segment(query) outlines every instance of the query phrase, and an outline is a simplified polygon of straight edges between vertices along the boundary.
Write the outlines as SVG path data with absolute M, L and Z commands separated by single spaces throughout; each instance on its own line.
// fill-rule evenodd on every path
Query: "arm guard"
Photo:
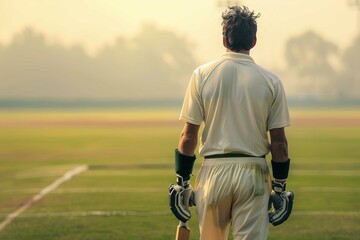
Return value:
M 191 157 L 181 154 L 176 148 L 175 153 L 175 168 L 176 174 L 182 177 L 183 181 L 187 181 L 189 180 L 192 173 L 194 164 L 196 157 L 195 155 Z
M 272 166 L 273 177 L 276 179 L 282 180 L 286 180 L 288 176 L 290 165 L 290 159 L 287 160 L 289 161 L 281 162 L 276 162 L 272 160 L 271 162 Z

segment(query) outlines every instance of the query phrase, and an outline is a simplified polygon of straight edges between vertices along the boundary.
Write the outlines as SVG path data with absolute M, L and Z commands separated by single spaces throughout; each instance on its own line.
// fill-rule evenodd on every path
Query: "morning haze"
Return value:
M 220 56 L 224 51 L 221 42 L 220 24 L 223 7 L 219 7 L 218 1 L 201 1 L 194 3 L 190 1 L 173 2 L 157 0 L 151 2 L 129 3 L 125 1 L 90 1 L 81 4 L 70 1 L 53 2 L 25 1 L 21 0 L 11 1 L 0 0 L 0 23 L 3 29 L 0 35 L 0 99 L 95 99 L 99 100 L 168 99 L 181 99 L 192 72 L 196 66 Z M 287 1 L 275 0 L 270 3 L 261 1 L 241 1 L 252 9 L 263 14 L 259 20 L 258 44 L 251 54 L 257 62 L 280 76 L 289 97 L 323 99 L 360 99 L 360 71 L 357 66 L 360 59 L 360 39 L 356 16 L 356 8 L 351 8 L 346 1 L 325 0 L 320 3 L 311 1 Z
M 133 40 L 120 37 L 112 44 L 104 47 L 93 57 L 88 56 L 80 45 L 69 48 L 55 44 L 51 45 L 47 44 L 43 34 L 36 32 L 30 28 L 25 29 L 14 37 L 10 45 L 1 47 L 0 56 L 1 61 L 0 70 L 0 97 L 5 98 L 78 99 L 171 99 L 178 98 L 185 86 L 185 82 L 195 65 L 195 60 L 191 53 L 187 42 L 170 31 L 159 30 L 154 25 L 144 25 L 139 34 Z

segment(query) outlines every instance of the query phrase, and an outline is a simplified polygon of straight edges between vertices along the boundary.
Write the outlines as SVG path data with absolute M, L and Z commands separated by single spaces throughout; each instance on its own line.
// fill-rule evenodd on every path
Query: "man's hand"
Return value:
M 294 197 L 294 193 L 289 191 L 285 191 L 286 186 L 286 182 L 280 183 L 282 182 L 272 182 L 272 187 L 273 189 L 270 195 L 269 202 L 269 220 L 272 225 L 276 226 L 281 224 L 287 220 L 291 213 L 293 204 Z
M 178 175 L 177 183 L 176 185 L 172 184 L 169 187 L 169 203 L 171 211 L 172 211 L 176 218 L 185 223 L 186 222 L 191 218 L 191 213 L 189 209 L 189 207 L 195 205 L 193 189 L 191 185 L 190 186 L 189 181 L 184 182 L 182 178 Z
M 175 152 L 175 171 L 177 175 L 177 185 L 171 184 L 169 187 L 169 202 L 170 208 L 174 215 L 181 221 L 185 223 L 190 219 L 191 215 L 189 208 L 190 206 L 194 205 L 194 198 L 192 188 L 190 184 L 190 177 L 192 173 L 193 169 L 194 162 L 197 156 L 188 156 L 181 153 L 176 149 Z

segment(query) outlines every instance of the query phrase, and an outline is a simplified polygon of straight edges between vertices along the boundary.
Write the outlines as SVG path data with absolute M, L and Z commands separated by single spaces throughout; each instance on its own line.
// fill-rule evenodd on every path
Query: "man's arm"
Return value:
M 288 145 L 286 137 L 284 128 L 276 128 L 270 130 L 271 142 L 271 151 L 272 157 L 275 162 L 284 162 L 288 160 L 289 159 L 288 154 Z
M 178 147 L 178 151 L 182 154 L 188 156 L 194 156 L 195 150 L 197 146 L 198 136 L 198 134 L 200 126 L 196 125 L 186 122 L 182 131 L 179 142 Z
M 288 175 L 289 167 L 290 159 L 289 161 L 288 150 L 288 145 L 286 137 L 284 128 L 276 128 L 270 130 L 271 144 L 272 163 L 273 171 L 273 177 L 275 178 L 275 182 L 285 182 Z
M 272 183 L 272 187 L 273 191 L 271 192 L 269 202 L 269 206 L 273 205 L 273 209 L 269 213 L 269 221 L 275 226 L 282 224 L 283 222 L 287 220 L 291 213 L 294 197 L 294 193 L 292 192 L 286 191 L 286 178 L 287 180 L 290 164 L 290 160 L 288 154 L 288 146 L 284 128 L 278 128 L 270 130 L 271 140 L 271 147 L 272 159 L 271 161 L 274 180 Z
M 193 169 L 194 164 L 196 157 L 194 153 L 197 146 L 197 140 L 199 127 L 200 126 L 188 123 L 186 123 L 181 134 L 178 147 L 175 151 L 175 171 L 177 175 L 177 185 L 171 184 L 169 187 L 169 200 L 170 208 L 173 213 L 181 222 L 185 223 L 190 219 L 191 215 L 189 207 L 195 204 L 193 194 L 192 187 L 190 183 L 190 179 Z M 188 236 L 188 231 L 190 231 L 186 228 L 181 230 L 186 231 L 186 236 Z

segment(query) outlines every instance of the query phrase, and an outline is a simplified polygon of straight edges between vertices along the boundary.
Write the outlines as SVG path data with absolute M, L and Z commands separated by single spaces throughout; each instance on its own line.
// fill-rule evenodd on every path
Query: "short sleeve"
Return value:
M 204 115 L 203 106 L 199 90 L 200 88 L 200 81 L 201 83 L 200 75 L 196 69 L 193 74 L 187 88 L 183 103 L 182 109 L 180 115 L 179 120 L 190 123 L 196 125 L 200 125 L 204 119 Z
M 286 127 L 290 125 L 290 119 L 287 102 L 284 89 L 282 85 L 281 81 L 277 81 L 275 85 L 274 92 L 274 98 L 270 111 L 268 119 L 268 130 L 270 130 L 276 128 L 281 128 Z

